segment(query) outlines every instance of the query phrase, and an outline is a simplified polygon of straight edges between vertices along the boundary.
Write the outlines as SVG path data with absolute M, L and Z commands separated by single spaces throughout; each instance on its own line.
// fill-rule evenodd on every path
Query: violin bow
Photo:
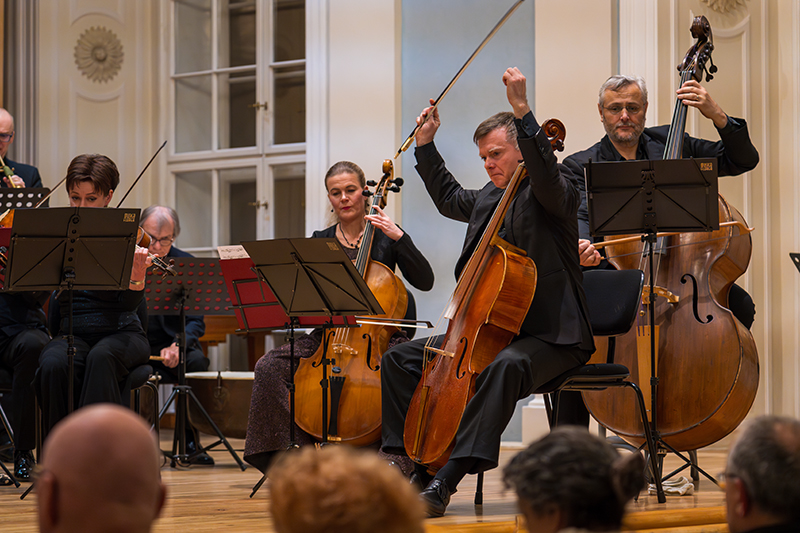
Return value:
M 408 149 L 415 138 L 419 130 L 438 107 L 439 103 L 447 94 L 461 76 L 477 55 L 488 43 L 522 3 L 525 0 L 517 0 L 515 4 L 510 8 L 484 39 L 434 102 L 429 112 L 414 129 L 398 150 L 394 158 L 395 159 Z
M 166 139 L 162 144 L 156 151 L 148 162 L 142 170 L 128 190 L 123 197 L 119 202 L 116 207 L 119 208 L 124 201 L 154 160 L 167 143 Z

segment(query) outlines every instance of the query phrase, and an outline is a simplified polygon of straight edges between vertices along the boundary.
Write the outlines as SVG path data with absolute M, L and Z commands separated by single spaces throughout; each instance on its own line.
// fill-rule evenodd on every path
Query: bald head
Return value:
M 78 531 L 89 532 L 148 532 L 164 503 L 165 489 L 160 479 L 161 454 L 148 427 L 142 419 L 130 410 L 111 404 L 99 404 L 80 409 L 57 425 L 46 439 L 43 452 L 42 472 L 37 483 L 40 530 L 44 532 Z
M 0 134 L 7 135 L 13 134 L 14 130 L 14 120 L 11 114 L 5 108 L 0 108 Z M 0 139 L 0 156 L 5 158 L 10 145 L 13 141 L 13 136 L 7 140 Z

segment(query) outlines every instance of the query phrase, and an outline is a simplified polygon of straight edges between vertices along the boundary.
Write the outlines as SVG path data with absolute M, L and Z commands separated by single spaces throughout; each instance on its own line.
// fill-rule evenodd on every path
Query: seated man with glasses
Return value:
M 151 364 L 155 371 L 161 375 L 163 380 L 168 383 L 176 383 L 178 379 L 179 349 L 177 343 L 181 327 L 179 315 L 150 315 L 148 321 L 147 335 L 150 343 L 150 355 L 162 357 L 163 361 L 152 360 Z M 177 213 L 170 207 L 154 205 L 142 211 L 140 225 L 151 237 L 149 252 L 159 257 L 193 257 L 189 254 L 171 245 L 180 232 L 180 225 Z M 186 372 L 200 372 L 208 370 L 209 362 L 202 350 L 198 339 L 205 333 L 205 324 L 202 316 L 186 316 Z M 196 449 L 198 437 L 194 428 L 187 427 L 187 453 L 192 454 Z M 214 465 L 213 458 L 204 453 L 193 459 L 192 464 Z
M 614 75 L 600 87 L 598 109 L 606 134 L 600 141 L 588 149 L 571 155 L 562 162 L 578 176 L 584 176 L 584 165 L 590 160 L 594 162 L 636 160 L 659 160 L 663 157 L 670 125 L 645 128 L 648 101 L 645 81 L 639 76 Z M 759 162 L 759 154 L 751 141 L 745 119 L 729 117 L 697 81 L 690 79 L 677 90 L 677 98 L 685 105 L 698 109 L 702 115 L 713 122 L 720 136 L 720 141 L 703 140 L 684 135 L 683 157 L 718 158 L 718 176 L 734 176 L 752 170 Z M 578 186 L 582 199 L 578 213 L 580 261 L 583 267 L 608 266 L 593 245 L 589 230 L 589 219 L 584 179 L 578 179 Z M 752 298 L 744 289 L 734 284 L 729 292 L 729 308 L 740 322 L 749 329 L 754 320 L 755 308 Z
M 11 373 L 11 393 L 3 395 L 3 406 L 9 417 L 14 436 L 13 449 L 7 433 L 0 428 L 0 460 L 14 463 L 14 475 L 19 479 L 25 481 L 30 479 L 35 462 L 32 451 L 35 447 L 35 396 L 31 384 L 39 364 L 39 355 L 50 338 L 47 332 L 42 304 L 48 300 L 48 292 L 1 292 L 0 297 L 0 368 Z M 10 146 L 13 142 L 15 129 L 13 116 L 6 110 L 0 107 L 0 155 L 14 174 L 9 177 L 2 175 L 0 187 L 11 187 L 12 183 L 17 187 L 44 187 L 37 167 L 18 163 L 6 158 Z

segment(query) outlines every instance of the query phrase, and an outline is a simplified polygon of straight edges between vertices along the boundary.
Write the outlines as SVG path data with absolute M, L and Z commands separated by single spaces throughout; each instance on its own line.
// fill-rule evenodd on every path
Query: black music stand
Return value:
M 15 212 L 9 252 L 9 261 L 5 275 L 5 289 L 18 291 L 67 290 L 69 295 L 68 332 L 68 412 L 73 411 L 74 337 L 72 331 L 72 290 L 128 290 L 138 228 L 139 209 L 124 209 L 108 210 L 92 208 L 74 208 L 66 207 L 41 210 L 21 209 Z
M 380 305 L 336 239 L 283 239 L 242 243 L 252 260 L 262 296 L 261 306 L 267 306 L 269 312 L 276 313 L 276 302 L 283 312 L 283 321 L 271 323 L 266 329 L 288 328 L 291 349 L 290 358 L 290 374 L 287 383 L 290 394 L 290 448 L 296 447 L 294 437 L 294 328 L 320 324 L 324 328 L 356 326 L 349 317 L 359 314 L 375 315 L 384 313 Z M 327 366 L 333 362 L 325 357 L 320 362 L 322 369 L 321 391 L 322 395 L 322 421 L 328 421 L 327 404 L 328 381 Z M 252 490 L 250 497 L 254 496 L 266 479 L 266 473 Z M 328 329 L 323 332 L 323 352 L 327 353 Z M 253 305 L 239 308 L 238 316 L 246 317 L 247 308 L 252 309 Z M 327 423 L 323 423 L 323 441 L 327 441 Z M 322 325 L 313 317 L 328 317 Z M 311 322 L 301 322 L 303 318 L 312 318 Z M 241 302 L 238 292 L 233 297 Z M 263 283 L 267 285 L 269 291 L 264 291 Z M 267 298 L 268 293 L 275 298 Z M 338 324 L 334 317 L 339 317 Z
M 73 329 L 73 290 L 127 290 L 129 283 L 138 231 L 139 209 L 66 208 L 20 209 L 15 212 L 5 277 L 4 289 L 11 291 L 68 291 L 69 300 L 67 340 L 68 374 L 68 413 L 74 410 L 74 361 L 75 351 Z M 33 489 L 33 482 L 21 499 Z
M 149 314 L 179 315 L 181 326 L 178 343 L 179 350 L 178 381 L 158 415 L 160 419 L 165 415 L 173 400 L 176 400 L 176 418 L 172 453 L 162 452 L 166 457 L 170 458 L 172 467 L 191 464 L 191 459 L 223 443 L 243 472 L 247 468 L 236 453 L 226 438 L 194 394 L 190 385 L 186 385 L 186 314 L 198 315 L 215 314 L 234 314 L 226 309 L 230 301 L 220 267 L 219 258 L 177 258 L 167 257 L 175 261 L 173 267 L 177 276 L 162 279 L 160 275 L 151 271 L 147 278 L 145 292 Z M 192 454 L 186 454 L 186 435 L 185 430 L 188 423 L 189 398 L 217 434 L 218 440 L 208 446 L 200 447 Z
M 701 159 L 651 160 L 594 163 L 590 160 L 586 167 L 586 186 L 591 236 L 598 236 L 643 233 L 642 239 L 647 245 L 650 273 L 649 316 L 651 325 L 655 324 L 655 304 L 657 296 L 654 285 L 654 259 L 658 231 L 691 232 L 709 232 L 719 228 L 717 160 L 712 158 Z M 686 464 L 666 477 L 670 476 L 691 465 L 716 484 L 715 480 L 692 461 L 686 458 L 661 438 L 657 425 L 657 397 L 658 381 L 655 354 L 655 334 L 650 334 L 651 394 L 651 430 L 655 443 L 679 456 Z M 661 480 L 661 470 L 651 452 L 650 465 L 660 503 L 665 501 Z
M 792 259 L 793 263 L 798 270 L 799 272 L 800 270 L 800 253 L 789 253 L 791 259 Z
M 50 188 L 16 188 L 0 187 L 0 212 L 9 209 L 17 209 L 34 208 L 42 198 L 44 198 L 50 192 Z M 47 207 L 46 203 L 43 207 Z

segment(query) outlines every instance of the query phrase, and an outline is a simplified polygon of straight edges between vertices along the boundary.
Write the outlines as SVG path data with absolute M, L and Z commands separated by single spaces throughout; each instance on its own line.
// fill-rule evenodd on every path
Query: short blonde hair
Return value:
M 280 533 L 336 533 L 372 533 L 379 531 L 386 533 L 423 533 L 424 510 L 422 503 L 400 471 L 372 452 L 354 449 L 344 445 L 328 445 L 319 449 L 309 446 L 297 452 L 288 452 L 270 472 L 270 507 L 276 530 Z

